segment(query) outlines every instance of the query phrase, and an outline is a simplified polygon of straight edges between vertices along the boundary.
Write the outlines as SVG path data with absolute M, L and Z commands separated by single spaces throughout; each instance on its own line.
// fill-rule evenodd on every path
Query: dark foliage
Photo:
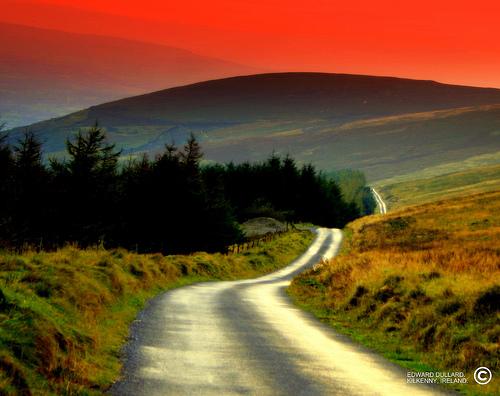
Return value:
M 486 315 L 500 312 L 500 285 L 495 285 L 480 295 L 477 299 L 474 305 L 474 312 L 478 315 Z
M 73 242 L 80 246 L 101 245 L 108 247 L 122 247 L 142 252 L 185 253 L 199 250 L 219 251 L 243 238 L 236 221 L 243 221 L 256 216 L 266 215 L 287 221 L 304 221 L 326 226 L 341 226 L 359 215 L 356 205 L 344 203 L 336 183 L 319 174 L 311 165 L 297 167 L 293 159 L 288 157 L 283 159 L 273 155 L 263 163 L 238 165 L 232 164 L 201 167 L 202 150 L 193 135 L 181 150 L 172 145 L 167 145 L 164 151 L 154 159 L 144 156 L 119 166 L 120 152 L 112 145 L 107 143 L 102 129 L 97 125 L 80 133 L 66 142 L 67 156 L 65 160 L 50 160 L 48 166 L 42 162 L 42 146 L 32 132 L 27 131 L 12 149 L 7 145 L 4 137 L 0 137 L 0 243 L 3 247 L 20 248 L 26 245 L 49 249 Z
M 8 228 L 12 221 L 10 217 L 10 208 L 12 204 L 12 192 L 10 191 L 12 184 L 13 171 L 14 167 L 13 154 L 11 148 L 6 144 L 7 136 L 6 134 L 2 134 L 0 129 L 0 239 L 5 235 L 9 235 L 9 231 Z
M 359 211 L 354 203 L 347 204 L 342 198 L 336 183 L 318 173 L 312 165 L 306 165 L 299 168 L 291 157 L 280 158 L 273 154 L 266 162 L 253 164 L 247 163 L 240 164 L 216 165 L 204 168 L 202 172 L 206 185 L 210 185 L 217 175 L 220 186 L 224 191 L 224 195 L 234 209 L 238 220 L 243 221 L 253 217 L 262 216 L 273 217 L 283 221 L 297 222 L 302 221 L 329 227 L 341 227 L 347 222 L 359 216 Z

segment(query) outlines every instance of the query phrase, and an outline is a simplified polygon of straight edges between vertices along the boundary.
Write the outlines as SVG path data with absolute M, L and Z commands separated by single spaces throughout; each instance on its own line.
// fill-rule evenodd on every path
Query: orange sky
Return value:
M 27 1 L 1 0 L 2 8 L 0 20 L 76 32 L 110 35 L 166 44 L 191 50 L 196 52 L 274 71 L 302 70 L 389 75 L 425 79 L 430 79 L 459 84 L 500 87 L 500 0 L 478 0 L 474 1 L 424 0 L 417 1 L 369 0 L 336 1 L 318 0 L 249 0 L 173 1 L 143 0 L 139 1 L 121 0 L 65 0 Z

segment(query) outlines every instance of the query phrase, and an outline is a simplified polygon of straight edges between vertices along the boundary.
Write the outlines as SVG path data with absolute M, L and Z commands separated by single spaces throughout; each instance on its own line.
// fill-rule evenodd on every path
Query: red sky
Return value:
M 217 0 L 205 1 L 191 0 L 173 1 L 143 0 L 139 1 L 121 0 L 66 0 L 26 1 L 0 0 L 2 8 L 0 20 L 76 32 L 109 35 L 159 43 L 191 50 L 196 53 L 222 58 L 273 71 L 296 71 L 300 70 L 387 75 L 433 80 L 468 85 L 500 87 L 500 0 L 453 1 L 445 0 L 396 1 L 390 0 L 353 0 L 349 1 L 307 0 Z

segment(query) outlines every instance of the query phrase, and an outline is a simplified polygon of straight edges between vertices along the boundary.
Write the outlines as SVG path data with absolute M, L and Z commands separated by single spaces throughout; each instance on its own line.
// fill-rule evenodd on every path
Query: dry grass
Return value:
M 120 373 L 120 349 L 126 340 L 129 325 L 148 298 L 165 289 L 202 280 L 227 279 L 250 277 L 269 272 L 286 264 L 303 251 L 313 238 L 309 232 L 292 232 L 241 254 L 229 255 L 199 253 L 188 256 L 137 255 L 121 249 L 109 251 L 95 249 L 79 250 L 71 246 L 52 253 L 28 252 L 22 255 L 5 253 L 0 254 L 0 395 L 61 394 L 102 394 Z
M 393 359 L 406 361 L 409 355 L 433 367 L 450 371 L 463 370 L 469 373 L 482 364 L 494 371 L 499 372 L 500 310 L 500 191 L 413 207 L 385 216 L 370 216 L 349 224 L 346 230 L 347 240 L 340 256 L 323 265 L 318 271 L 310 271 L 296 278 L 290 290 L 297 300 L 328 320 L 347 326 L 371 346 L 393 356 L 408 353 Z M 499 391 L 499 381 L 494 379 L 487 387 L 468 385 L 459 389 L 468 393 L 493 394 Z

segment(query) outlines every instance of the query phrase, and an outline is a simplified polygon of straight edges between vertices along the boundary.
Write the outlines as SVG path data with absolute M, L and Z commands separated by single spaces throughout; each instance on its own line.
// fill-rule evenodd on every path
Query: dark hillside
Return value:
M 240 123 L 264 119 L 319 117 L 339 122 L 355 118 L 365 118 L 393 114 L 407 113 L 493 103 L 500 103 L 500 90 L 447 85 L 431 81 L 423 81 L 384 77 L 318 73 L 280 73 L 238 77 L 216 80 L 165 90 L 91 107 L 88 111 L 87 118 L 91 120 L 98 118 L 103 124 L 124 125 L 134 121 L 166 121 L 184 123 L 224 123 L 231 122 Z
M 93 125 L 96 120 L 104 127 L 110 140 L 123 150 L 123 154 L 135 156 L 145 153 L 159 154 L 167 143 L 183 144 L 192 132 L 204 145 L 207 160 L 222 162 L 262 161 L 273 149 L 280 155 L 292 154 L 300 164 L 311 162 L 319 168 L 328 171 L 347 167 L 362 170 L 371 181 L 418 170 L 423 166 L 434 165 L 449 161 L 460 161 L 471 156 L 499 151 L 498 134 L 500 127 L 500 90 L 448 85 L 430 81 L 422 81 L 385 77 L 316 73 L 281 73 L 255 75 L 208 81 L 174 88 L 103 104 L 62 117 L 34 124 L 30 127 L 44 143 L 45 155 L 63 155 L 65 139 L 79 129 Z M 19 128 L 10 135 L 13 140 L 23 130 Z

